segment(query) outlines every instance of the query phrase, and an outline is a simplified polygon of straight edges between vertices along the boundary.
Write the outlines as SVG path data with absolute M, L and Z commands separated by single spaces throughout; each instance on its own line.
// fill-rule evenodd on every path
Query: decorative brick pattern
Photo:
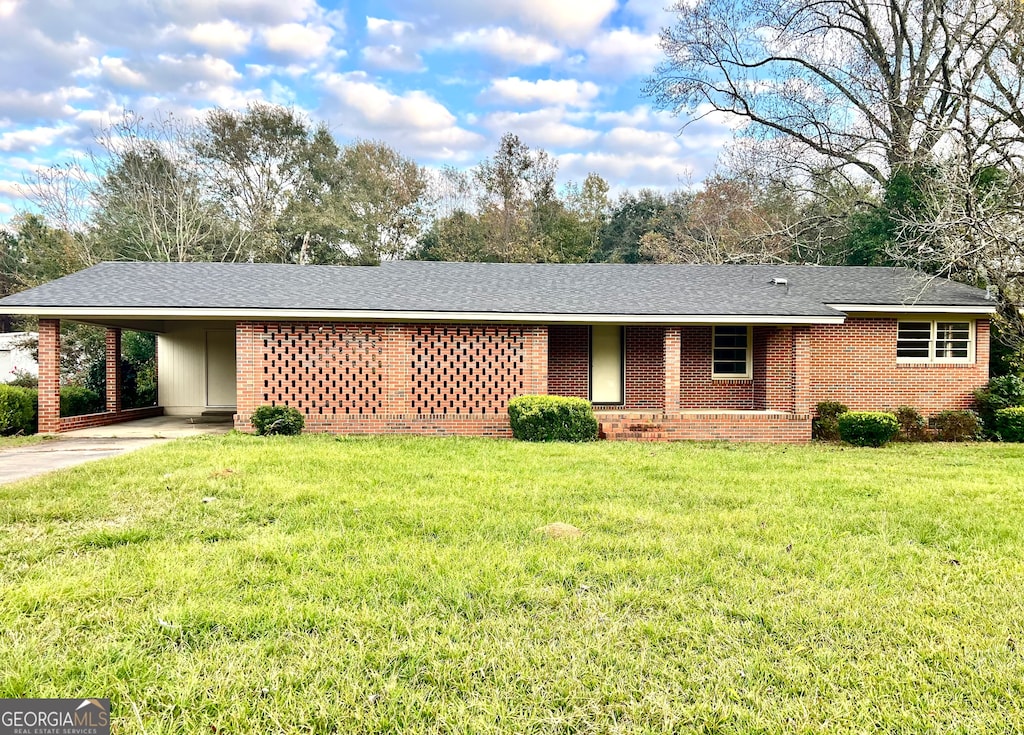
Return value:
M 549 392 L 553 395 L 589 399 L 590 351 L 590 327 L 577 325 L 549 326 L 548 380 Z
M 262 352 L 260 405 L 288 405 L 301 409 L 308 415 L 340 414 L 357 415 L 384 413 L 386 400 L 385 349 L 387 326 L 376 324 L 327 323 L 316 325 L 278 323 L 263 325 L 255 331 L 254 338 L 260 342 Z
M 410 407 L 417 415 L 447 416 L 451 414 L 504 415 L 509 399 L 527 392 L 527 339 L 525 327 L 461 325 L 427 326 L 413 326 L 410 335 L 411 342 Z
M 892 410 L 901 405 L 913 406 L 927 416 L 949 409 L 963 409 L 971 406 L 974 390 L 987 382 L 989 366 L 989 320 L 978 320 L 976 324 L 976 358 L 973 364 L 896 364 L 897 318 L 849 318 L 845 325 L 818 325 L 803 328 L 808 334 L 806 350 L 806 399 L 797 402 L 795 410 L 811 410 L 818 401 L 837 400 L 856 410 Z M 796 374 L 798 382 L 804 375 L 798 363 Z M 803 389 L 798 387 L 798 398 Z
M 517 394 L 547 392 L 547 327 L 525 326 L 239 322 L 236 329 L 236 358 L 238 374 L 238 405 L 235 421 L 236 429 L 251 431 L 250 414 L 260 405 L 273 402 L 297 407 L 305 413 L 307 430 L 340 433 L 470 434 L 488 436 L 510 436 L 506 403 Z M 312 381 L 307 394 L 304 381 Z

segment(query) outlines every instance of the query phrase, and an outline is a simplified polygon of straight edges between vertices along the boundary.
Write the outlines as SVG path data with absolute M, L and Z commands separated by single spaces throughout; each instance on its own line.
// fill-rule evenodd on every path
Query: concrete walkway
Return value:
M 0 450 L 0 485 L 95 460 L 118 455 L 148 446 L 184 437 L 226 433 L 232 429 L 231 423 L 205 422 L 197 418 L 161 416 L 100 427 L 67 432 L 37 444 Z

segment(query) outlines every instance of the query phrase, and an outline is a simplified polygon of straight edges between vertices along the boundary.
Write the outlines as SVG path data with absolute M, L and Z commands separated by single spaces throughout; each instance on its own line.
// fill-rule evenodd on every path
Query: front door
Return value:
M 236 371 L 235 334 L 234 330 L 208 330 L 206 334 L 206 357 L 207 407 L 235 408 L 236 404 Z

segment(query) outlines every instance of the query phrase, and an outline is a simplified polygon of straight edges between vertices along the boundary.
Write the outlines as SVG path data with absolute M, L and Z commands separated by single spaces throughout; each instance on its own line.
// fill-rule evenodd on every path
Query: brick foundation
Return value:
M 611 412 L 601 411 L 597 413 L 600 438 L 615 440 L 680 441 L 685 440 L 708 441 L 732 441 L 778 443 L 805 443 L 811 440 L 811 415 L 805 414 L 746 412 L 717 412 L 711 411 L 685 412 L 671 415 L 634 412 Z

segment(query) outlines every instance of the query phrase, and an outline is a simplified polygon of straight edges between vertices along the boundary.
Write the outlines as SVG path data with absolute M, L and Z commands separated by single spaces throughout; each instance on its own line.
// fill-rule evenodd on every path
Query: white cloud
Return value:
M 668 0 L 627 0 L 623 7 L 624 13 L 638 19 L 645 30 L 654 31 L 672 24 L 675 15 L 668 9 L 673 3 Z
M 334 35 L 334 30 L 326 25 L 311 24 L 287 23 L 264 29 L 262 35 L 267 48 L 275 52 L 307 58 L 316 58 L 324 56 L 329 48 L 330 42 Z
M 9 152 L 32 152 L 52 145 L 73 129 L 70 125 L 63 124 L 53 126 L 46 126 L 9 131 L 0 135 L 0 151 Z
M 98 60 L 99 74 L 102 80 L 111 84 L 116 87 L 129 87 L 141 89 L 147 85 L 147 78 L 142 74 L 130 68 L 121 58 L 104 56 Z
M 241 53 L 247 48 L 252 38 L 252 30 L 229 20 L 225 19 L 215 22 L 201 23 L 187 30 L 185 34 L 188 39 L 194 43 L 208 49 L 228 53 Z
M 362 57 L 365 63 L 372 68 L 399 71 L 424 71 L 425 67 L 422 58 L 416 53 L 394 44 L 383 46 L 367 46 L 362 51 Z
M 648 74 L 653 72 L 655 67 L 662 57 L 658 35 L 642 33 L 626 28 L 620 28 L 602 34 L 591 39 L 585 46 L 587 69 L 593 72 L 621 77 L 639 74 Z
M 464 158 L 468 149 L 476 149 L 482 141 L 480 136 L 460 127 L 455 116 L 442 104 L 424 91 L 414 90 L 396 94 L 370 81 L 364 72 L 322 74 L 317 76 L 327 94 L 324 104 L 325 117 L 336 117 L 344 122 L 344 133 L 349 135 L 382 138 L 393 144 L 405 153 L 414 155 L 421 154 L 436 160 Z
M 516 28 L 559 43 L 579 44 L 594 33 L 616 8 L 616 0 L 464 0 L 404 0 L 398 4 L 426 17 L 435 16 L 448 28 L 457 27 L 466 28 L 482 25 L 502 25 Z
M 450 45 L 459 48 L 472 50 L 524 65 L 539 65 L 549 63 L 562 57 L 562 51 L 555 46 L 534 36 L 519 35 L 515 31 L 502 27 L 484 28 L 455 34 L 450 41 Z
M 584 178 L 588 172 L 597 171 L 611 184 L 616 187 L 645 186 L 678 187 L 692 178 L 697 167 L 691 162 L 675 156 L 640 156 L 632 154 L 617 154 L 600 151 L 583 153 L 564 153 L 556 157 L 564 174 L 574 178 Z
M 490 99 L 517 104 L 529 104 L 560 105 L 576 107 L 584 107 L 591 103 L 599 94 L 600 88 L 592 82 L 581 82 L 571 79 L 559 80 L 543 79 L 532 81 L 516 77 L 494 80 L 483 95 L 486 99 Z
M 383 19 L 368 16 L 366 20 L 367 32 L 371 37 L 376 38 L 398 39 L 412 34 L 415 28 L 414 24 L 406 21 Z
M 662 131 L 654 131 L 631 127 L 616 127 L 603 135 L 601 149 L 613 152 L 628 152 L 643 155 L 679 155 L 682 151 L 679 139 L 673 134 Z
M 482 124 L 496 133 L 512 132 L 518 135 L 528 145 L 549 148 L 571 148 L 589 144 L 598 139 L 601 132 L 568 124 L 562 121 L 562 112 L 556 108 L 523 113 L 511 112 L 501 112 L 490 114 L 483 119 Z
M 27 194 L 24 185 L 20 182 L 9 180 L 0 180 L 0 197 L 5 197 L 9 199 L 21 199 L 25 198 Z

